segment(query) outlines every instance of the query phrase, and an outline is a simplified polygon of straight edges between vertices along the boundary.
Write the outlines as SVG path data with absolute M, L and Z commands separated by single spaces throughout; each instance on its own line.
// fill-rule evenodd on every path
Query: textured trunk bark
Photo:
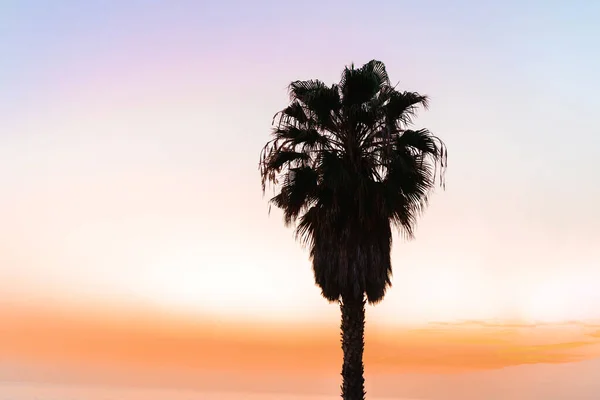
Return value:
M 340 307 L 342 316 L 341 329 L 343 357 L 343 362 L 342 373 L 343 383 L 341 387 L 342 391 L 342 398 L 345 400 L 365 400 L 363 355 L 364 349 L 365 304 L 364 298 L 353 299 L 344 297 L 340 302 Z

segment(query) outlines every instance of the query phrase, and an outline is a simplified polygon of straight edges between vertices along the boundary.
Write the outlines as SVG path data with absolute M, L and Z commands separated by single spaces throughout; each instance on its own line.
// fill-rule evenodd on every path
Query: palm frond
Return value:
M 272 124 L 275 124 L 275 120 L 279 117 L 278 125 L 280 126 L 283 124 L 296 126 L 300 125 L 301 126 L 306 124 L 309 120 L 309 118 L 306 114 L 302 106 L 299 101 L 295 100 L 287 107 L 281 111 L 276 114 L 273 118 Z
M 409 148 L 422 153 L 430 155 L 436 159 L 440 156 L 443 145 L 440 140 L 426 129 L 420 129 L 418 130 L 405 130 L 398 136 L 396 145 L 400 148 Z
M 285 150 L 281 150 L 273 153 L 268 162 L 268 169 L 278 170 L 282 168 L 286 164 L 292 163 L 297 161 L 301 162 L 309 160 L 309 155 L 305 153 Z
M 424 210 L 428 203 L 428 196 L 435 184 L 434 166 L 424 154 L 415 154 L 404 147 L 396 148 L 388 166 L 388 172 L 383 182 L 387 212 L 391 220 L 401 231 L 405 233 L 407 238 L 413 238 L 417 219 Z
M 385 66 L 382 62 L 376 60 L 372 60 L 359 69 L 354 68 L 353 64 L 350 68 L 345 68 L 340 83 L 340 87 L 343 97 L 342 103 L 347 106 L 352 106 L 359 105 L 366 102 L 375 97 L 382 87 L 389 85 L 389 78 Z
M 317 144 L 327 145 L 327 138 L 320 133 L 317 129 L 311 128 L 301 128 L 291 125 L 287 125 L 274 129 L 274 136 L 279 139 L 284 141 L 292 146 L 303 145 L 313 147 Z
M 384 106 L 388 124 L 396 124 L 399 122 L 405 125 L 409 125 L 413 122 L 413 118 L 416 116 L 416 112 L 419 106 L 427 109 L 429 105 L 429 101 L 427 95 L 422 95 L 416 92 L 400 92 L 395 90 L 389 94 L 389 100 L 385 106 Z
M 445 170 L 447 166 L 447 151 L 445 143 L 438 137 L 434 135 L 426 129 L 421 129 L 417 130 L 404 130 L 397 140 L 396 146 L 410 149 L 421 157 L 433 167 L 433 176 L 434 184 L 437 179 L 441 187 L 445 188 Z
M 287 227 L 294 222 L 303 209 L 309 207 L 315 201 L 318 184 L 318 175 L 316 171 L 310 167 L 305 166 L 297 168 L 291 168 L 288 173 L 279 193 L 270 200 L 273 204 L 284 211 L 284 221 Z
M 313 121 L 322 127 L 332 129 L 334 122 L 334 115 L 341 107 L 340 93 L 336 85 L 329 87 L 319 80 L 309 80 L 305 81 L 296 81 L 291 83 L 289 87 L 290 95 L 292 101 L 298 101 L 304 105 L 305 110 L 312 114 Z

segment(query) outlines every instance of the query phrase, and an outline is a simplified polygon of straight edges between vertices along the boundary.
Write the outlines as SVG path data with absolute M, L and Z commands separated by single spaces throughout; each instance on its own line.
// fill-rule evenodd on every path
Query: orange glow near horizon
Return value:
M 168 369 L 186 371 L 274 371 L 280 373 L 335 373 L 339 368 L 341 353 L 336 323 L 307 325 L 253 324 L 174 318 L 156 313 L 115 313 L 92 311 L 86 313 L 61 310 L 21 309 L 1 310 L 0 351 L 4 358 L 17 363 L 55 363 L 59 365 L 120 366 L 132 369 Z M 600 356 L 600 325 L 576 323 L 557 325 L 494 324 L 473 321 L 460 323 L 439 323 L 411 329 L 386 328 L 375 325 L 367 325 L 365 361 L 367 373 L 448 373 L 492 369 L 525 364 L 552 363 L 558 364 L 585 360 Z

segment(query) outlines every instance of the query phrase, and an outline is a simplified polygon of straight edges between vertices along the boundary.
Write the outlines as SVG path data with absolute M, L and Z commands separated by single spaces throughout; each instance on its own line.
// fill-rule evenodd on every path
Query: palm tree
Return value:
M 341 328 L 343 356 L 341 398 L 348 400 L 365 399 L 363 362 L 365 311 L 366 302 L 373 304 L 382 300 L 391 282 L 392 269 L 390 255 L 394 226 L 407 238 L 412 239 L 417 219 L 428 203 L 428 196 L 438 181 L 443 186 L 447 155 L 444 143 L 426 129 L 408 130 L 419 106 L 428 107 L 428 97 L 415 92 L 399 91 L 391 84 L 383 62 L 372 60 L 360 68 L 346 67 L 339 83 L 329 86 L 318 80 L 296 81 L 289 85 L 291 104 L 274 116 L 272 138 L 262 150 L 259 163 L 263 193 L 268 183 L 274 186 L 276 195 L 269 202 L 283 211 L 285 224 L 295 226 L 297 239 L 309 248 L 315 280 L 328 302 L 339 302 L 342 317 Z

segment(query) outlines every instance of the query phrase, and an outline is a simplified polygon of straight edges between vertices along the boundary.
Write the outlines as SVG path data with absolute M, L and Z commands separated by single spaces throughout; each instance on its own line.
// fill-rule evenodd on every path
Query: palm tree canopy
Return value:
M 366 293 L 369 303 L 375 303 L 381 300 L 391 283 L 392 270 L 390 256 L 393 226 L 408 238 L 413 238 L 417 218 L 428 204 L 428 196 L 438 181 L 443 186 L 447 155 L 444 143 L 426 129 L 408 130 L 419 107 L 428 108 L 428 97 L 418 93 L 399 91 L 391 85 L 384 63 L 373 60 L 359 68 L 345 67 L 339 83 L 329 86 L 318 80 L 296 81 L 289 85 L 291 104 L 274 116 L 272 138 L 262 150 L 259 164 L 264 192 L 267 184 L 272 184 L 276 191 L 270 203 L 283 210 L 285 225 L 295 225 L 297 237 L 309 247 L 316 282 L 326 299 L 333 301 L 345 296 L 360 298 Z

